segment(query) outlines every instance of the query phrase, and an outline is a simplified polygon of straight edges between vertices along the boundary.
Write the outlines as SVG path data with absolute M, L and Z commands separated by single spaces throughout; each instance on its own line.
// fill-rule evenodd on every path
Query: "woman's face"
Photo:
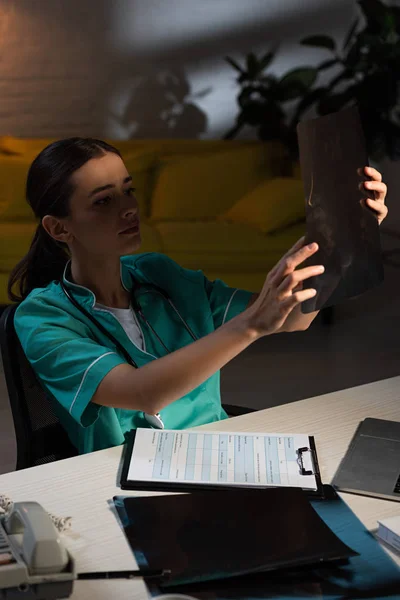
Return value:
M 134 252 L 140 247 L 141 241 L 139 223 L 138 205 L 132 186 L 132 180 L 122 160 L 117 154 L 107 153 L 102 156 L 90 160 L 72 175 L 72 180 L 75 190 L 70 200 L 70 215 L 62 220 L 69 235 L 68 243 L 70 250 L 89 255 L 106 256 L 120 256 Z

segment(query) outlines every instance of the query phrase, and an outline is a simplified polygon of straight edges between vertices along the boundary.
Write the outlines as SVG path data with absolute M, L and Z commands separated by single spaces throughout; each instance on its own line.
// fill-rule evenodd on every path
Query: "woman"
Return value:
M 99 140 L 71 138 L 48 145 L 32 163 L 27 180 L 27 199 L 40 222 L 28 254 L 16 267 L 10 277 L 9 293 L 12 300 L 23 300 L 15 313 L 15 327 L 23 348 L 41 383 L 55 401 L 53 407 L 80 454 L 124 443 L 126 434 L 132 428 L 164 425 L 168 428 L 183 428 L 227 418 L 220 401 L 219 369 L 260 337 L 278 332 L 306 329 L 317 313 L 302 316 L 299 303 L 315 295 L 315 290 L 302 287 L 306 279 L 323 271 L 322 265 L 294 270 L 318 249 L 316 243 L 306 247 L 302 237 L 270 272 L 259 295 L 232 289 L 219 280 L 211 282 L 201 272 L 183 269 L 165 255 L 156 253 L 136 254 L 140 246 L 139 214 L 131 179 L 117 149 Z M 379 193 L 379 199 L 370 205 L 382 221 L 387 211 L 384 202 L 386 191 L 378 173 L 370 171 L 374 181 L 368 185 Z M 19 296 L 11 292 L 15 285 L 19 286 Z

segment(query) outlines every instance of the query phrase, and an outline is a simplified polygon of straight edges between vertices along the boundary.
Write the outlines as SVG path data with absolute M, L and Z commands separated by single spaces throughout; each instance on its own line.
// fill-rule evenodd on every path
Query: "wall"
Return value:
M 188 0 L 0 0 L 0 134 L 11 134 L 24 137 L 62 137 L 77 134 L 125 139 L 131 137 L 191 137 L 210 138 L 221 137 L 233 124 L 236 113 L 235 71 L 222 59 L 226 54 L 239 58 L 248 51 L 265 51 L 279 44 L 278 54 L 272 69 L 279 74 L 294 65 L 314 63 L 324 58 L 327 53 L 299 46 L 298 40 L 311 33 L 330 33 L 342 39 L 356 11 L 353 0 Z M 253 136 L 253 131 L 246 131 L 243 136 Z
M 271 67 L 274 73 L 279 74 L 301 64 L 314 64 L 328 56 L 327 52 L 300 46 L 298 40 L 315 33 L 331 33 L 340 43 L 358 11 L 355 0 L 225 0 L 0 0 L 0 133 L 24 137 L 65 137 L 71 135 L 93 135 L 118 139 L 134 137 L 180 137 L 219 138 L 232 127 L 236 114 L 236 96 L 235 73 L 222 57 L 229 55 L 239 60 L 250 50 L 261 53 L 277 47 L 277 56 Z M 379 166 L 389 186 L 388 203 L 390 211 L 386 224 L 398 230 L 400 226 L 399 188 L 396 163 L 386 162 Z M 254 131 L 250 128 L 241 132 L 241 137 L 254 137 Z M 396 238 L 388 238 L 387 243 L 399 244 Z

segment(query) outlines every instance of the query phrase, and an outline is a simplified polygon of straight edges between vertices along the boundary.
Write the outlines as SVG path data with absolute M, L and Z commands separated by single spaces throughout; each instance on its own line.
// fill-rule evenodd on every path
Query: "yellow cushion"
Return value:
M 0 153 L 14 155 L 26 155 L 26 154 L 35 156 L 48 145 L 60 138 L 18 138 L 11 136 L 0 137 Z
M 155 152 L 159 154 L 180 154 L 188 152 L 193 152 L 197 153 L 221 150 L 225 150 L 229 147 L 240 147 L 250 142 L 239 140 L 209 140 L 187 139 L 137 139 L 121 140 L 105 139 L 105 141 L 117 148 L 123 155 L 133 152 Z M 0 136 L 0 154 L 21 155 L 28 154 L 32 154 L 36 155 L 49 144 L 62 138 L 19 138 L 8 135 L 4 136 Z
M 30 220 L 34 219 L 33 213 L 25 198 L 25 190 L 27 173 L 32 162 L 42 149 L 55 140 L 48 138 L 22 139 L 5 136 L 0 139 L 0 160 L 0 219 L 5 221 L 22 220 Z
M 159 233 L 156 228 L 149 223 L 142 220 L 140 226 L 142 242 L 140 247 L 139 252 L 163 252 L 163 245 L 161 237 Z
M 293 166 L 293 177 L 296 179 L 300 179 L 301 181 L 302 177 L 300 163 L 296 162 Z
M 275 144 L 253 142 L 225 152 L 221 151 L 187 156 L 163 157 L 155 174 L 155 185 L 151 202 L 151 219 L 155 221 L 168 220 L 209 220 L 215 218 L 218 214 L 227 209 L 244 194 L 256 186 L 266 177 L 272 177 L 277 155 L 281 148 Z
M 201 153 L 224 151 L 230 149 L 239 148 L 249 142 L 245 142 L 238 140 L 209 140 L 187 139 L 162 139 L 158 140 L 155 139 L 147 141 L 151 142 L 152 146 L 159 154 L 168 155 L 192 153 L 196 154 Z
M 151 194 L 152 176 L 152 166 L 155 164 L 156 156 L 154 152 L 148 152 L 134 151 L 122 153 L 121 152 L 124 163 L 129 173 L 133 179 L 132 185 L 136 190 L 135 194 L 138 201 L 140 215 L 143 217 L 147 217 L 149 213 L 149 206 Z
M 28 252 L 32 238 L 37 227 L 36 222 L 32 220 L 31 222 L 11 223 L 4 223 L 0 222 L 0 272 L 10 272 L 17 263 Z
M 1 221 L 8 221 L 21 220 L 25 221 L 34 220 L 34 214 L 27 202 L 25 196 L 26 179 L 28 171 L 34 157 L 25 155 L 23 156 L 2 156 L 0 160 L 0 217 Z
M 237 203 L 224 213 L 218 216 L 217 220 L 226 222 L 247 224 L 264 233 L 270 233 L 286 227 L 305 218 L 305 208 L 303 184 L 300 180 L 281 177 L 265 181 L 242 197 Z
M 21 155 L 27 153 L 28 145 L 26 140 L 13 137 L 13 136 L 6 135 L 0 137 L 0 153 L 8 155 Z
M 260 232 L 255 231 L 252 227 L 241 224 L 232 224 L 213 222 L 160 222 L 156 226 L 162 240 L 163 251 L 183 266 L 188 268 L 209 270 L 219 272 L 246 272 L 265 271 L 275 264 L 292 245 L 305 233 L 305 223 L 297 224 L 278 233 L 265 235 Z
M 135 152 L 139 151 L 154 152 L 160 155 L 184 155 L 187 153 L 193 153 L 195 154 L 221 151 L 225 151 L 229 149 L 239 148 L 254 142 L 239 140 L 209 140 L 187 139 L 136 139 L 125 140 L 113 140 L 107 139 L 106 141 L 117 148 L 123 155 L 128 152 Z
M 217 279 L 222 279 L 229 287 L 243 289 L 255 293 L 261 291 L 263 285 L 265 281 L 266 274 L 272 267 L 268 268 L 268 267 L 258 271 L 253 272 L 243 271 L 231 272 L 223 270 L 221 267 L 216 269 L 211 268 L 207 269 L 203 269 L 203 272 L 210 281 Z

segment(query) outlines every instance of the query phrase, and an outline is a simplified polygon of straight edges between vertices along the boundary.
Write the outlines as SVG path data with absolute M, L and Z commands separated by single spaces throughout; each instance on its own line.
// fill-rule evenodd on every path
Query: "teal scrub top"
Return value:
M 47 287 L 34 289 L 19 306 L 15 314 L 15 328 L 25 353 L 39 380 L 53 400 L 54 410 L 80 454 L 124 444 L 126 432 L 138 427 L 149 427 L 142 411 L 113 408 L 98 405 L 90 401 L 102 379 L 116 366 L 127 362 L 109 339 L 84 315 L 70 302 L 62 290 L 59 281 L 52 281 Z M 201 271 L 184 269 L 163 253 L 145 253 L 121 257 L 121 282 L 128 291 L 132 289 L 134 280 L 140 285 L 136 294 L 144 315 L 170 351 L 174 351 L 194 341 L 167 300 L 153 288 L 152 283 L 166 292 L 183 318 L 198 338 L 209 334 L 245 309 L 251 297 L 251 292 L 230 288 L 222 280 L 209 281 Z M 160 414 L 166 429 L 183 429 L 227 418 L 220 399 L 220 374 L 219 370 L 199 386 L 161 410 Z M 79 303 L 119 341 L 140 367 L 168 353 L 145 323 L 139 321 L 145 345 L 143 351 L 131 341 L 114 315 L 107 311 L 94 307 L 97 298 L 89 289 L 70 282 L 66 277 L 68 264 L 63 275 L 65 285 Z

